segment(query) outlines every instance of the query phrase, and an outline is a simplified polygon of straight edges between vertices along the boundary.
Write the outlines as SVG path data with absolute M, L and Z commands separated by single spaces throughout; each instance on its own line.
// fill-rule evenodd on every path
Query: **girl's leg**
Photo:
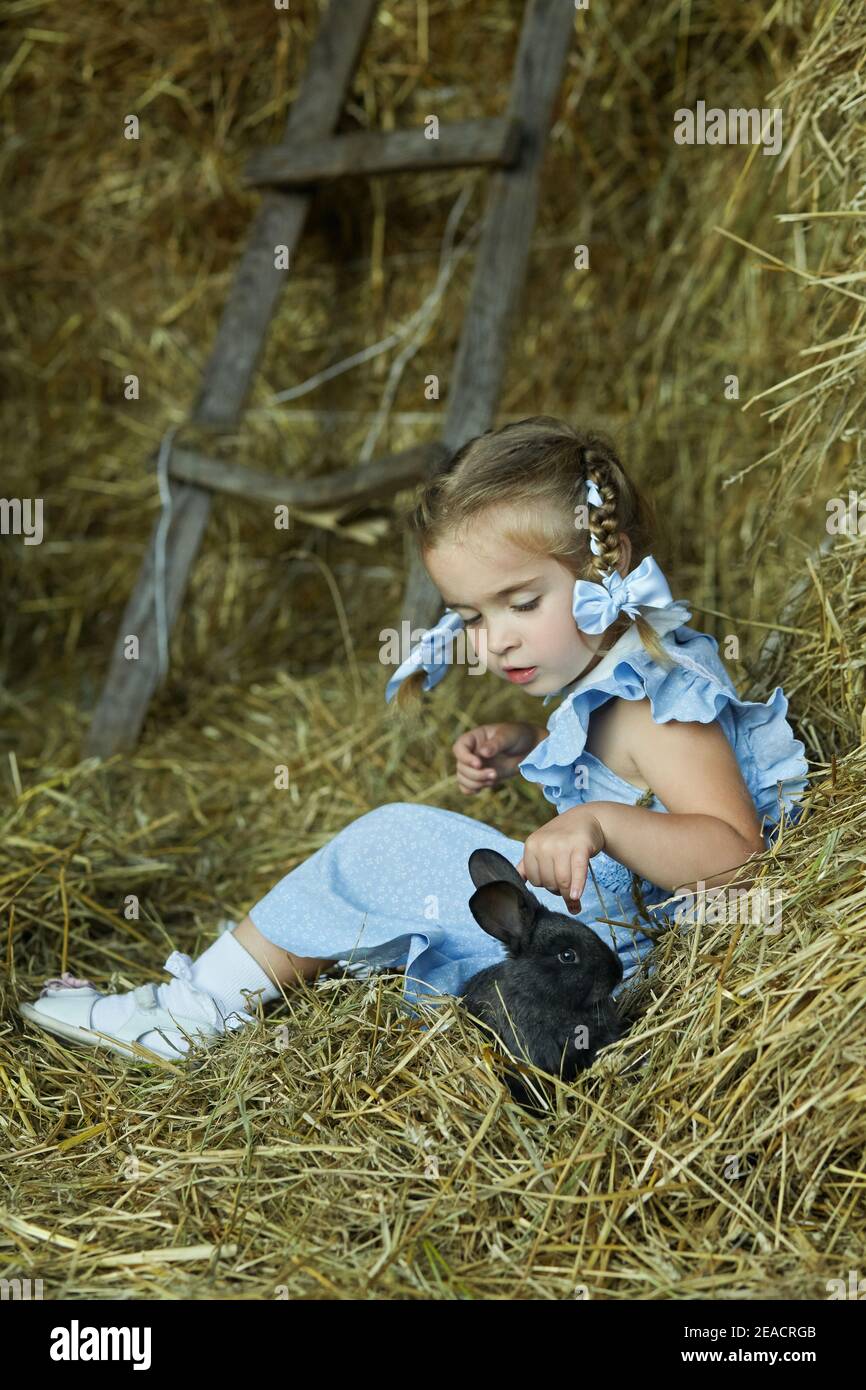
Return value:
M 195 960 L 174 950 L 163 967 L 174 977 L 168 984 L 143 986 L 118 994 L 102 995 L 85 981 L 74 981 L 72 976 L 48 983 L 61 988 L 21 1008 L 28 1020 L 69 1040 L 99 1045 L 94 1030 L 121 1044 L 113 1049 L 129 1055 L 128 1041 L 136 1041 L 165 1057 L 176 1058 L 189 1050 L 189 1042 L 177 1025 L 192 1035 L 203 1030 L 211 1039 L 250 1020 L 245 991 L 258 995 L 265 1005 L 280 998 L 282 988 L 315 978 L 321 969 L 334 963 L 330 958 L 303 958 L 274 945 L 260 934 L 248 917 L 234 930 L 223 934 Z
M 261 967 L 270 978 L 275 978 L 277 983 L 283 986 L 297 984 L 300 980 L 313 981 L 325 969 L 335 964 L 334 957 L 302 957 L 274 944 L 260 933 L 248 915 L 234 929 L 233 934 L 236 939 Z M 398 973 L 407 967 L 393 966 L 393 970 Z
M 300 957 L 274 944 L 261 934 L 247 915 L 232 932 L 236 939 L 262 968 L 269 977 L 281 985 L 297 984 L 301 980 L 314 980 L 322 970 L 335 964 L 333 958 Z

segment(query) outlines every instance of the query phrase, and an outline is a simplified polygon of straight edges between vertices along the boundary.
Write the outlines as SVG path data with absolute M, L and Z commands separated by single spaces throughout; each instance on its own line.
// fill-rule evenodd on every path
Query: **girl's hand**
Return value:
M 531 884 L 562 896 L 569 911 L 575 914 L 580 908 L 580 897 L 586 882 L 589 859 L 605 849 L 605 839 L 601 824 L 588 806 L 578 806 L 561 814 L 529 835 L 525 843 L 523 857 L 516 867 L 523 877 Z
M 479 726 L 459 736 L 451 747 L 456 759 L 456 773 L 458 785 L 464 794 L 471 794 L 494 787 L 515 774 L 519 764 L 544 735 L 535 725 L 521 723 L 498 723 Z

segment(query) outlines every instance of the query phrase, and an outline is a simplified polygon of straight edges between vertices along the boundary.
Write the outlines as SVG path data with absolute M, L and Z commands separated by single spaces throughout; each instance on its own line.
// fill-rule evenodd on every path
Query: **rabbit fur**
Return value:
M 592 1063 L 599 1049 L 623 1036 L 627 1029 L 610 995 L 624 973 L 618 955 L 587 925 L 542 906 L 513 865 L 495 850 L 474 850 L 467 864 L 476 889 L 468 904 L 478 925 L 506 946 L 507 958 L 474 974 L 458 995 L 468 1013 L 491 1028 L 513 1058 L 570 1081 Z M 506 1080 L 513 1097 L 521 1103 L 535 1105 L 518 1074 L 506 1067 Z

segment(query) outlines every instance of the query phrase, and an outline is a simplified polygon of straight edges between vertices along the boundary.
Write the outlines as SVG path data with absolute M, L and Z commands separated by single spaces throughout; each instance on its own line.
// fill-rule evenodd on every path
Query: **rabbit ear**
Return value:
M 501 853 L 488 849 L 478 849 L 470 855 L 468 865 L 471 878 L 477 889 L 490 882 L 503 882 L 511 884 L 527 892 L 525 882 L 514 866 Z
M 539 905 L 533 898 L 510 883 L 497 881 L 484 884 L 478 888 L 469 901 L 469 907 L 477 923 L 489 934 L 499 940 L 511 951 L 519 953 L 530 935 Z

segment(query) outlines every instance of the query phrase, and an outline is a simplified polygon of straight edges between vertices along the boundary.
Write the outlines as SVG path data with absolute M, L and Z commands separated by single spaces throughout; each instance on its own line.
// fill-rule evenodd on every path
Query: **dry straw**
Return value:
M 501 419 L 543 412 L 610 428 L 669 526 L 656 554 L 703 629 L 741 642 L 729 666 L 745 697 L 764 699 L 782 682 L 814 770 L 806 817 L 762 861 L 758 884 L 783 893 L 783 930 L 704 924 L 659 942 L 657 975 L 631 991 L 635 1027 L 575 1086 L 548 1083 L 549 1116 L 536 1120 L 507 1101 L 491 1050 L 447 999 L 422 1027 L 402 1013 L 400 976 L 320 979 L 190 1066 L 134 1067 L 24 1029 L 13 1005 L 65 968 L 121 989 L 153 977 L 172 947 L 193 953 L 350 820 L 389 799 L 445 806 L 524 837 L 550 809 L 523 783 L 467 803 L 456 790 L 448 747 L 457 733 L 482 719 L 538 714 L 517 692 L 462 675 L 443 683 L 421 731 L 404 728 L 384 706 L 378 632 L 396 619 L 405 565 L 403 539 L 392 509 L 298 521 L 289 542 L 256 507 L 218 501 L 171 647 L 172 661 L 135 753 L 101 764 L 80 760 L 81 739 L 159 502 L 148 456 L 190 407 L 255 198 L 239 181 L 251 147 L 277 139 L 315 28 L 316 7 L 293 5 L 263 40 L 261 5 L 63 10 L 29 0 L 10 6 L 19 36 L 1 82 L 12 133 L 3 158 L 16 190 L 12 222 L 4 437 L 15 441 L 3 491 L 45 498 L 46 537 L 40 547 L 3 537 L 1 922 L 3 927 L 1 1273 L 43 1278 L 46 1297 L 389 1298 L 824 1298 L 827 1280 L 863 1267 L 866 734 L 864 538 L 844 535 L 816 560 L 829 497 L 866 489 L 864 466 L 862 53 L 866 16 L 849 4 L 697 0 L 686 6 L 596 0 L 577 28 L 551 138 L 527 294 L 515 330 Z M 480 174 L 354 182 L 319 196 L 241 429 L 219 446 L 254 465 L 311 475 L 357 457 L 388 384 L 388 357 L 327 382 L 303 404 L 370 414 L 319 432 L 272 397 L 405 324 L 435 285 L 446 217 L 468 187 L 467 228 L 483 208 Z M 499 0 L 484 7 L 387 0 L 355 84 L 345 129 L 500 113 L 522 5 Z M 398 448 L 436 434 L 401 417 L 420 408 L 429 371 L 447 381 L 470 272 L 461 262 L 400 381 L 380 446 Z M 784 108 L 785 152 L 676 146 L 672 112 L 697 102 Z M 119 135 L 124 114 L 139 113 L 144 137 L 134 148 Z M 573 246 L 591 246 L 591 272 L 573 269 Z M 121 396 L 127 371 L 143 383 L 137 404 Z M 786 612 L 771 664 L 759 652 Z M 741 400 L 724 399 L 728 374 L 740 376 Z M 290 767 L 290 789 L 274 790 L 277 765 Z

